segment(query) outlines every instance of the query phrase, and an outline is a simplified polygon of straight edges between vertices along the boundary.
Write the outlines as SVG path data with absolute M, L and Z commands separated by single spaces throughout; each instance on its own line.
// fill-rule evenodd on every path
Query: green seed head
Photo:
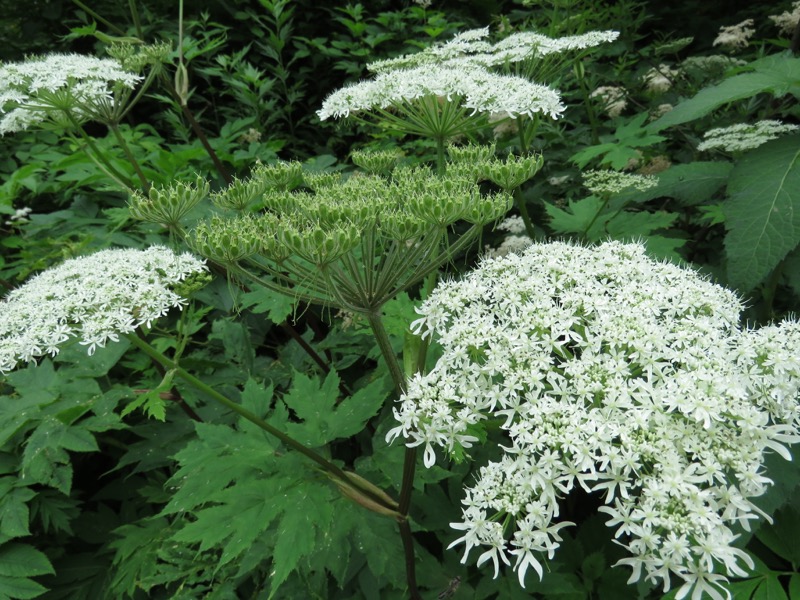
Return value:
M 301 163 L 294 161 L 289 162 L 280 162 L 270 165 L 259 164 L 253 171 L 252 178 L 261 180 L 270 188 L 279 191 L 290 191 L 298 187 L 303 184 L 303 168 Z
M 501 188 L 506 191 L 510 191 L 515 189 L 531 178 L 540 170 L 543 165 L 543 159 L 542 155 L 533 155 L 525 157 L 513 156 L 508 156 L 505 162 L 499 160 L 493 161 L 487 164 L 484 168 L 484 175 L 486 179 L 490 180 Z
M 370 150 L 354 151 L 350 154 L 352 162 L 369 173 L 382 176 L 389 176 L 404 156 L 400 150 L 395 149 L 389 150 Z
M 177 227 L 180 220 L 200 202 L 209 195 L 210 186 L 206 180 L 198 175 L 194 183 L 184 182 L 178 182 L 168 186 L 158 188 L 154 187 L 150 188 L 147 196 L 139 192 L 132 193 L 128 203 L 131 214 L 134 218 L 148 222 L 157 223 L 169 227 Z
M 214 215 L 210 220 L 201 223 L 196 227 L 190 240 L 190 244 L 197 252 L 215 262 L 233 264 L 258 252 L 261 245 L 256 220 L 249 216 L 232 219 L 225 219 Z
M 241 212 L 263 196 L 267 188 L 266 182 L 260 178 L 251 178 L 246 180 L 235 179 L 228 187 L 211 195 L 212 202 L 217 206 L 221 208 L 229 209 Z

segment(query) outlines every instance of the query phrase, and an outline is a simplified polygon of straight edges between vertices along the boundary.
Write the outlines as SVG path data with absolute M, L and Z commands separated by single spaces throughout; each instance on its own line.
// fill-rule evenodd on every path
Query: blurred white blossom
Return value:
M 0 302 L 0 372 L 10 371 L 21 362 L 26 362 L 47 354 L 55 356 L 61 344 L 76 336 L 91 355 L 97 347 L 103 347 L 108 340 L 117 341 L 120 334 L 130 333 L 143 324 L 147 326 L 174 307 L 181 307 L 186 301 L 175 289 L 185 278 L 205 271 L 204 262 L 187 253 L 177 254 L 165 247 L 154 246 L 145 250 L 127 249 L 104 250 L 88 256 L 70 259 L 37 275 L 20 287 L 13 290 Z
M 589 170 L 583 174 L 584 186 L 595 194 L 611 194 L 618 193 L 628 188 L 632 187 L 640 191 L 644 191 L 657 185 L 659 180 L 651 175 L 642 175 L 625 173 L 611 170 Z
M 672 86 L 674 81 L 680 74 L 679 70 L 670 68 L 668 65 L 662 63 L 657 67 L 652 68 L 643 76 L 643 80 L 648 91 L 657 94 L 663 93 L 669 90 Z
M 713 43 L 713 46 L 720 46 L 730 49 L 738 49 L 748 46 L 749 40 L 755 32 L 753 19 L 747 19 L 735 25 L 721 27 L 718 34 Z
M 613 118 L 620 116 L 627 105 L 626 92 L 623 87 L 613 86 L 602 86 L 595 89 L 589 96 L 594 98 L 598 97 L 604 102 L 604 108 L 609 116 Z
M 474 548 L 481 552 L 478 564 L 491 560 L 497 576 L 500 564 L 513 564 L 522 585 L 529 568 L 542 577 L 544 560 L 553 557 L 561 542 L 561 529 L 572 524 L 560 518 L 560 500 L 577 487 L 602 495 L 608 527 L 630 555 L 616 564 L 632 567 L 629 584 L 643 579 L 669 589 L 675 579 L 679 582 L 678 597 L 730 597 L 724 586 L 729 576 L 745 576 L 753 560 L 735 545 L 737 527 L 748 529 L 759 512 L 749 499 L 763 493 L 771 482 L 764 474 L 763 461 L 769 451 L 790 459 L 787 445 L 800 440 L 800 322 L 790 321 L 752 331 L 738 326 L 742 304 L 736 294 L 703 279 L 690 269 L 649 259 L 642 245 L 611 242 L 592 248 L 561 243 L 535 244 L 521 253 L 484 261 L 461 281 L 442 281 L 418 311 L 422 317 L 411 325 L 416 334 L 437 339 L 444 352 L 431 372 L 414 376 L 394 412 L 398 425 L 386 434 L 389 441 L 402 436 L 408 445 L 423 447 L 426 467 L 435 464 L 437 448 L 458 459 L 485 434 L 486 419 L 502 423 L 501 457 L 481 467 L 475 484 L 465 490 L 461 521 L 450 524 L 461 534 L 450 546 L 464 545 L 463 563 Z
M 494 44 L 485 40 L 489 37 L 489 27 L 480 29 L 470 30 L 458 34 L 445 43 L 431 46 L 419 52 L 379 61 L 368 64 L 368 69 L 376 73 L 381 73 L 429 64 L 454 66 L 471 63 L 486 67 L 494 67 L 558 53 L 584 49 L 613 41 L 618 38 L 619 32 L 609 30 L 605 31 L 593 31 L 582 34 L 557 38 L 551 38 L 535 32 L 516 32 Z
M 711 129 L 704 134 L 704 141 L 697 146 L 698 151 L 704 151 L 716 148 L 734 152 L 749 150 L 757 147 L 784 134 L 800 129 L 797 125 L 783 123 L 777 120 L 762 120 L 752 124 L 742 123 L 720 128 Z
M 800 0 L 796 0 L 792 5 L 791 11 L 785 11 L 779 15 L 772 15 L 768 17 L 784 34 L 791 34 L 798 25 L 800 21 Z

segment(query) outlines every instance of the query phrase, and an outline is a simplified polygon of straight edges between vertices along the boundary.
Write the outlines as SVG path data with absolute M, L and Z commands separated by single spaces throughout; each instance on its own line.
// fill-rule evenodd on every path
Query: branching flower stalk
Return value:
M 481 196 L 475 176 L 454 170 L 441 177 L 426 169 L 396 169 L 387 177 L 357 174 L 345 180 L 309 178 L 308 188 L 302 188 L 303 176 L 289 164 L 257 168 L 249 180 L 237 183 L 213 195 L 213 201 L 226 215 L 219 215 L 198 225 L 190 243 L 201 254 L 253 282 L 305 302 L 348 310 L 366 316 L 399 394 L 405 392 L 405 376 L 380 318 L 383 305 L 463 251 L 476 239 L 484 225 L 500 218 L 511 207 L 511 196 L 505 193 Z M 419 598 L 415 582 L 413 541 L 408 520 L 417 451 L 406 450 L 400 501 L 397 511 L 406 564 L 408 586 L 413 598 Z M 447 232 L 460 221 L 469 227 L 452 242 Z M 394 161 L 358 156 L 363 164 L 392 165 Z

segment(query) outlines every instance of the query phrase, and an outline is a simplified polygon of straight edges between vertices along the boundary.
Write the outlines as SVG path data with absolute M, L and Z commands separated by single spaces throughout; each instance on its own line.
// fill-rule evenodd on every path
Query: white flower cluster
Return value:
M 790 35 L 798 25 L 800 21 L 800 0 L 796 0 L 792 5 L 791 11 L 785 11 L 779 15 L 772 15 L 768 17 L 784 34 Z
M 620 116 L 622 112 L 627 106 L 626 91 L 623 87 L 615 86 L 602 86 L 595 89 L 589 96 L 593 98 L 598 97 L 604 102 L 604 107 L 608 115 L 613 118 Z
M 143 78 L 123 69 L 118 61 L 77 54 L 60 54 L 56 53 L 18 63 L 8 63 L 0 65 L 0 113 L 4 113 L 0 121 L 0 135 L 10 132 L 22 131 L 47 119 L 54 108 L 47 95 L 57 93 L 69 93 L 77 115 L 81 115 L 80 105 L 87 105 L 111 98 L 113 88 L 118 85 L 131 90 Z
M 704 151 L 717 148 L 733 152 L 753 149 L 769 141 L 777 138 L 782 134 L 796 131 L 800 128 L 796 125 L 783 123 L 777 120 L 762 120 L 752 124 L 742 123 L 722 128 L 711 129 L 704 134 L 704 141 L 697 145 L 697 150 Z
M 589 170 L 583 174 L 584 186 L 595 194 L 613 194 L 618 193 L 632 186 L 639 191 L 644 191 L 658 185 L 658 179 L 652 175 L 642 175 L 625 173 L 611 170 Z
M 670 68 L 668 65 L 662 63 L 657 67 L 651 68 L 642 78 L 647 90 L 652 93 L 657 94 L 663 93 L 669 90 L 672 86 L 674 81 L 680 74 L 679 70 Z
M 516 33 L 495 44 L 488 42 L 489 28 L 483 28 L 462 32 L 446 43 L 432 46 L 420 52 L 369 64 L 368 68 L 377 74 L 376 79 L 363 81 L 336 91 L 326 99 L 317 114 L 323 120 L 332 116 L 337 118 L 361 111 L 378 108 L 385 109 L 395 104 L 415 100 L 424 96 L 439 96 L 447 99 L 464 98 L 462 105 L 480 113 L 502 113 L 511 117 L 541 113 L 557 118 L 564 109 L 558 92 L 546 86 L 535 84 L 524 78 L 512 75 L 494 74 L 490 68 L 553 53 L 586 48 L 615 40 L 620 33 L 613 31 L 591 32 L 581 35 L 555 39 L 531 32 Z
M 485 40 L 489 35 L 489 27 L 462 32 L 447 42 L 429 47 L 420 52 L 370 63 L 366 68 L 376 73 L 381 73 L 428 64 L 460 66 L 465 63 L 477 64 L 488 68 L 564 52 L 585 49 L 614 41 L 619 37 L 619 31 L 593 31 L 582 34 L 557 38 L 551 38 L 535 32 L 521 32 L 515 33 L 494 44 Z
M 11 215 L 8 220 L 3 223 L 6 225 L 20 225 L 29 222 L 28 216 L 34 211 L 31 207 L 24 207 L 15 210 L 14 214 Z
M 747 19 L 735 25 L 720 27 L 719 32 L 713 43 L 713 46 L 721 46 L 733 50 L 745 47 L 749 45 L 749 40 L 755 32 L 753 19 Z
M 485 113 L 505 112 L 512 116 L 525 115 L 531 116 L 535 113 L 544 113 L 556 119 L 564 109 L 558 93 L 547 86 L 539 85 L 517 76 L 495 74 L 475 65 L 465 65 L 460 69 L 431 65 L 424 65 L 416 68 L 405 69 L 379 74 L 375 79 L 363 81 L 343 88 L 328 96 L 317 113 L 320 119 L 346 117 L 353 113 L 373 109 L 387 109 L 398 103 L 411 101 L 424 97 L 442 97 L 448 100 L 461 99 L 461 105 L 476 112 Z
M 737 326 L 742 305 L 734 293 L 704 280 L 689 269 L 648 259 L 642 245 L 611 242 L 592 248 L 561 243 L 535 244 L 522 253 L 485 261 L 463 280 L 442 282 L 418 310 L 423 317 L 411 325 L 416 333 L 437 338 L 444 352 L 431 373 L 414 376 L 394 413 L 399 425 L 387 434 L 388 441 L 403 435 L 410 447 L 423 446 L 425 466 L 434 465 L 436 446 L 457 458 L 483 435 L 485 420 L 501 421 L 503 457 L 484 466 L 463 500 L 462 521 L 450 525 L 463 533 L 451 546 L 465 544 L 463 563 L 473 548 L 482 548 L 478 563 L 513 564 L 522 585 L 529 567 L 542 576 L 542 556 L 552 557 L 561 541 L 560 499 L 578 487 L 602 494 L 614 537 L 631 555 L 617 563 L 632 567 L 631 583 L 643 578 L 668 590 L 676 579 L 681 586 L 677 598 L 706 592 L 719 599 L 728 576 L 745 576 L 742 564 L 753 564 L 746 553 L 734 547 L 734 526 L 748 527 L 758 510 L 748 499 L 762 494 L 770 481 L 762 471 L 765 452 L 773 450 L 790 459 L 786 444 L 800 440 L 800 322 L 787 322 L 753 331 Z
M 204 262 L 187 253 L 178 255 L 166 247 L 153 246 L 145 250 L 125 249 L 104 250 L 88 256 L 68 260 L 56 267 L 46 270 L 11 292 L 0 303 L 0 373 L 10 371 L 21 362 L 27 362 L 45 354 L 56 355 L 60 345 L 74 336 L 80 338 L 80 344 L 88 346 L 89 355 L 110 340 L 118 341 L 120 333 L 125 334 L 166 314 L 171 307 L 180 307 L 186 302 L 173 287 L 191 275 L 205 272 Z

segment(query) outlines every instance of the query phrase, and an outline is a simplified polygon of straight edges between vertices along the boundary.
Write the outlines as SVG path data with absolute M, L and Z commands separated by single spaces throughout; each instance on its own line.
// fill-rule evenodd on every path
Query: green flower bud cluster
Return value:
M 342 179 L 342 172 L 305 172 L 303 175 L 304 184 L 313 191 L 318 191 L 322 189 L 332 187 L 340 183 Z
M 281 191 L 290 191 L 295 189 L 303 184 L 304 175 L 302 164 L 296 161 L 292 161 L 286 162 L 282 161 L 275 164 L 269 165 L 259 164 L 254 170 L 251 178 L 263 181 L 269 187 Z
M 352 151 L 351 156 L 352 162 L 369 173 L 384 176 L 389 176 L 405 155 L 398 149 L 392 149 L 390 150 L 370 150 Z
M 449 174 L 460 176 L 467 177 L 476 182 L 481 181 L 485 179 L 485 167 L 494 160 L 495 154 L 495 145 L 479 145 L 471 143 L 463 146 L 450 145 L 448 151 L 450 160 L 447 169 Z
M 195 229 L 190 244 L 194 250 L 203 256 L 220 263 L 227 264 L 233 264 L 257 253 L 262 247 L 259 227 L 256 220 L 250 216 L 227 219 L 215 215 L 210 220 L 202 222 Z
M 471 143 L 463 146 L 450 145 L 447 149 L 451 164 L 482 164 L 490 162 L 494 160 L 496 149 L 495 144 L 483 145 L 473 144 Z
M 230 209 L 239 212 L 243 211 L 256 201 L 262 197 L 268 188 L 268 183 L 261 178 L 256 177 L 244 180 L 236 179 L 226 188 L 210 195 L 213 203 L 220 208 Z
M 209 195 L 210 187 L 208 182 L 202 177 L 198 175 L 194 183 L 188 182 L 177 182 L 171 185 L 158 188 L 154 186 L 149 189 L 146 196 L 137 190 L 130 195 L 128 204 L 131 215 L 135 218 L 143 221 L 155 223 L 170 227 L 179 227 L 179 221 L 199 203 Z
M 323 267 L 337 260 L 359 245 L 361 233 L 355 225 L 339 224 L 332 227 L 324 228 L 319 225 L 311 226 L 301 230 L 291 227 L 286 227 L 279 230 L 279 241 L 288 249 L 301 258 L 318 266 Z
M 235 266 L 236 271 L 252 273 L 263 284 L 309 302 L 320 302 L 357 312 L 371 310 L 421 278 L 468 244 L 478 235 L 482 226 L 501 218 L 511 208 L 512 198 L 508 193 L 481 196 L 477 183 L 470 178 L 448 174 L 441 177 L 428 168 L 396 168 L 390 177 L 356 172 L 346 179 L 317 176 L 316 181 L 325 183 L 292 191 L 275 187 L 263 191 L 260 199 L 255 201 L 243 191 L 263 180 L 264 168 L 258 167 L 249 182 L 238 182 L 214 195 L 215 203 L 222 208 L 245 206 L 246 212 L 236 217 L 216 216 L 196 228 L 192 245 L 201 254 L 212 260 Z M 454 241 L 448 239 L 449 228 L 458 221 L 473 224 L 466 234 Z M 265 270 L 276 279 L 271 282 L 254 274 Z M 232 199 L 245 197 L 247 201 L 236 202 Z
M 505 161 L 495 160 L 488 163 L 484 168 L 484 174 L 485 178 L 493 182 L 505 191 L 511 191 L 520 186 L 534 176 L 541 168 L 544 162 L 543 156 L 541 155 L 521 156 L 515 156 L 509 155 Z
M 137 73 L 141 73 L 148 65 L 157 68 L 170 61 L 171 45 L 167 42 L 161 42 L 148 45 L 136 44 L 129 42 L 114 41 L 106 50 L 108 55 L 120 62 L 124 69 Z

